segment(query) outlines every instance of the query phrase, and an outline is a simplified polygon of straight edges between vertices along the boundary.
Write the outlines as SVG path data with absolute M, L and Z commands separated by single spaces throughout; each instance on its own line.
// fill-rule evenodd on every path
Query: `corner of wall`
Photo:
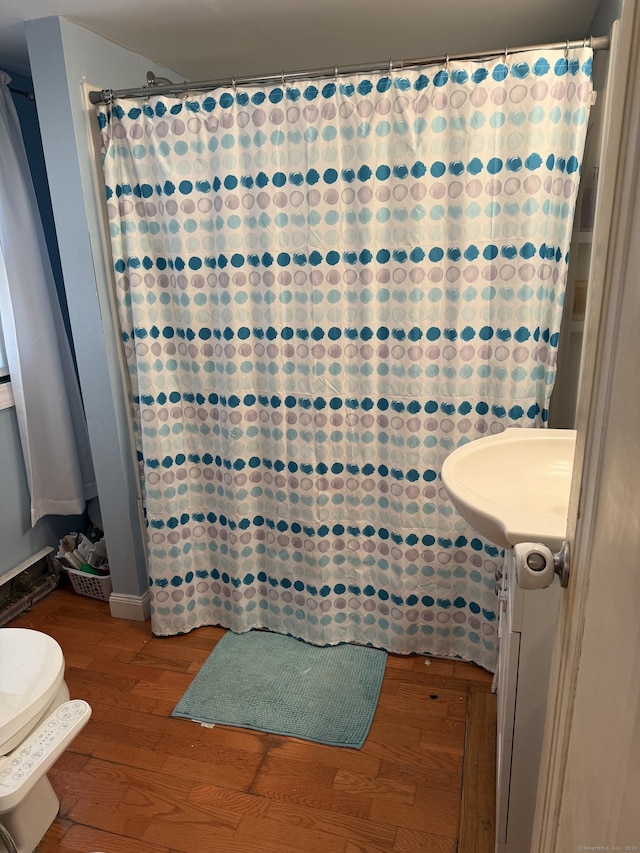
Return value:
M 26 30 L 34 88 L 37 99 L 43 143 L 71 325 L 76 350 L 80 382 L 83 395 L 114 589 L 116 594 L 138 598 L 148 596 L 145 535 L 140 522 L 138 477 L 130 438 L 130 404 L 122 382 L 119 359 L 120 344 L 110 308 L 109 281 L 102 246 L 101 225 L 94 184 L 94 164 L 87 124 L 88 110 L 81 81 L 107 87 L 134 85 L 143 79 L 148 67 L 163 75 L 174 73 L 61 17 L 48 17 L 27 22 Z
M 600 0 L 587 34 L 596 36 L 605 35 L 610 32 L 613 22 L 621 18 L 622 14 L 623 6 L 626 0 Z

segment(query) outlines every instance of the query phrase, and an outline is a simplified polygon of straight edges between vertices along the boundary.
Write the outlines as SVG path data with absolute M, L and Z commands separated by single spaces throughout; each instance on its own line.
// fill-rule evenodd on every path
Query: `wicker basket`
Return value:
M 112 591 L 112 585 L 110 575 L 101 576 L 88 574 L 88 573 L 65 567 L 74 589 L 77 593 L 107 602 Z

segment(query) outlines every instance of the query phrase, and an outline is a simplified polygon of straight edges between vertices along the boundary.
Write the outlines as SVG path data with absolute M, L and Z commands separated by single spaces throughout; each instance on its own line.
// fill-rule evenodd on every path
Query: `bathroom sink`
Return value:
M 457 448 L 446 459 L 442 468 L 442 480 L 454 505 L 462 517 L 479 533 L 500 547 L 510 548 L 521 542 L 539 542 L 554 550 L 559 550 L 566 535 L 567 515 L 576 437 L 575 430 L 510 428 L 499 434 L 477 439 Z

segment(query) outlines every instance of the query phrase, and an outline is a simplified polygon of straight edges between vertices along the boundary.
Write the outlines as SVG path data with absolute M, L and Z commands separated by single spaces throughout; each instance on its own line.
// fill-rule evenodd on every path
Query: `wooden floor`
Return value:
M 12 627 L 31 627 L 51 635 L 62 645 L 67 665 L 66 678 L 72 697 L 86 699 L 94 709 L 90 722 L 48 774 L 61 800 L 61 813 L 37 849 L 42 853 L 87 853 L 99 850 L 109 853 L 439 853 L 455 853 L 458 842 L 466 723 L 471 693 L 490 690 L 491 676 L 479 667 L 445 660 L 389 655 L 378 707 L 368 739 L 361 750 L 329 747 L 291 738 L 220 726 L 210 729 L 169 715 L 224 630 L 207 626 L 181 637 L 154 638 L 147 623 L 111 619 L 107 605 L 61 587 L 11 623 Z M 475 772 L 464 783 L 483 787 L 494 783 Z M 486 732 L 488 753 L 494 750 L 495 732 Z M 483 853 L 473 842 L 457 853 Z M 484 825 L 493 814 L 477 816 Z

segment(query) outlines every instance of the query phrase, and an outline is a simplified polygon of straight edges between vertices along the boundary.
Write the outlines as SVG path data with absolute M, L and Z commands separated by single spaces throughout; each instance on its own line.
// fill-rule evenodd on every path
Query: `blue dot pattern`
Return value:
M 456 515 L 440 480 L 441 463 L 456 446 L 509 427 L 544 427 L 553 383 L 570 237 L 592 90 L 590 50 L 527 52 L 484 63 L 466 62 L 329 80 L 117 102 L 99 110 L 118 307 L 131 387 L 138 458 L 145 496 L 154 633 L 172 634 L 215 623 L 240 631 L 262 626 L 324 645 L 350 641 L 402 653 L 421 652 L 470 660 L 493 670 L 497 647 L 494 574 L 502 555 Z

